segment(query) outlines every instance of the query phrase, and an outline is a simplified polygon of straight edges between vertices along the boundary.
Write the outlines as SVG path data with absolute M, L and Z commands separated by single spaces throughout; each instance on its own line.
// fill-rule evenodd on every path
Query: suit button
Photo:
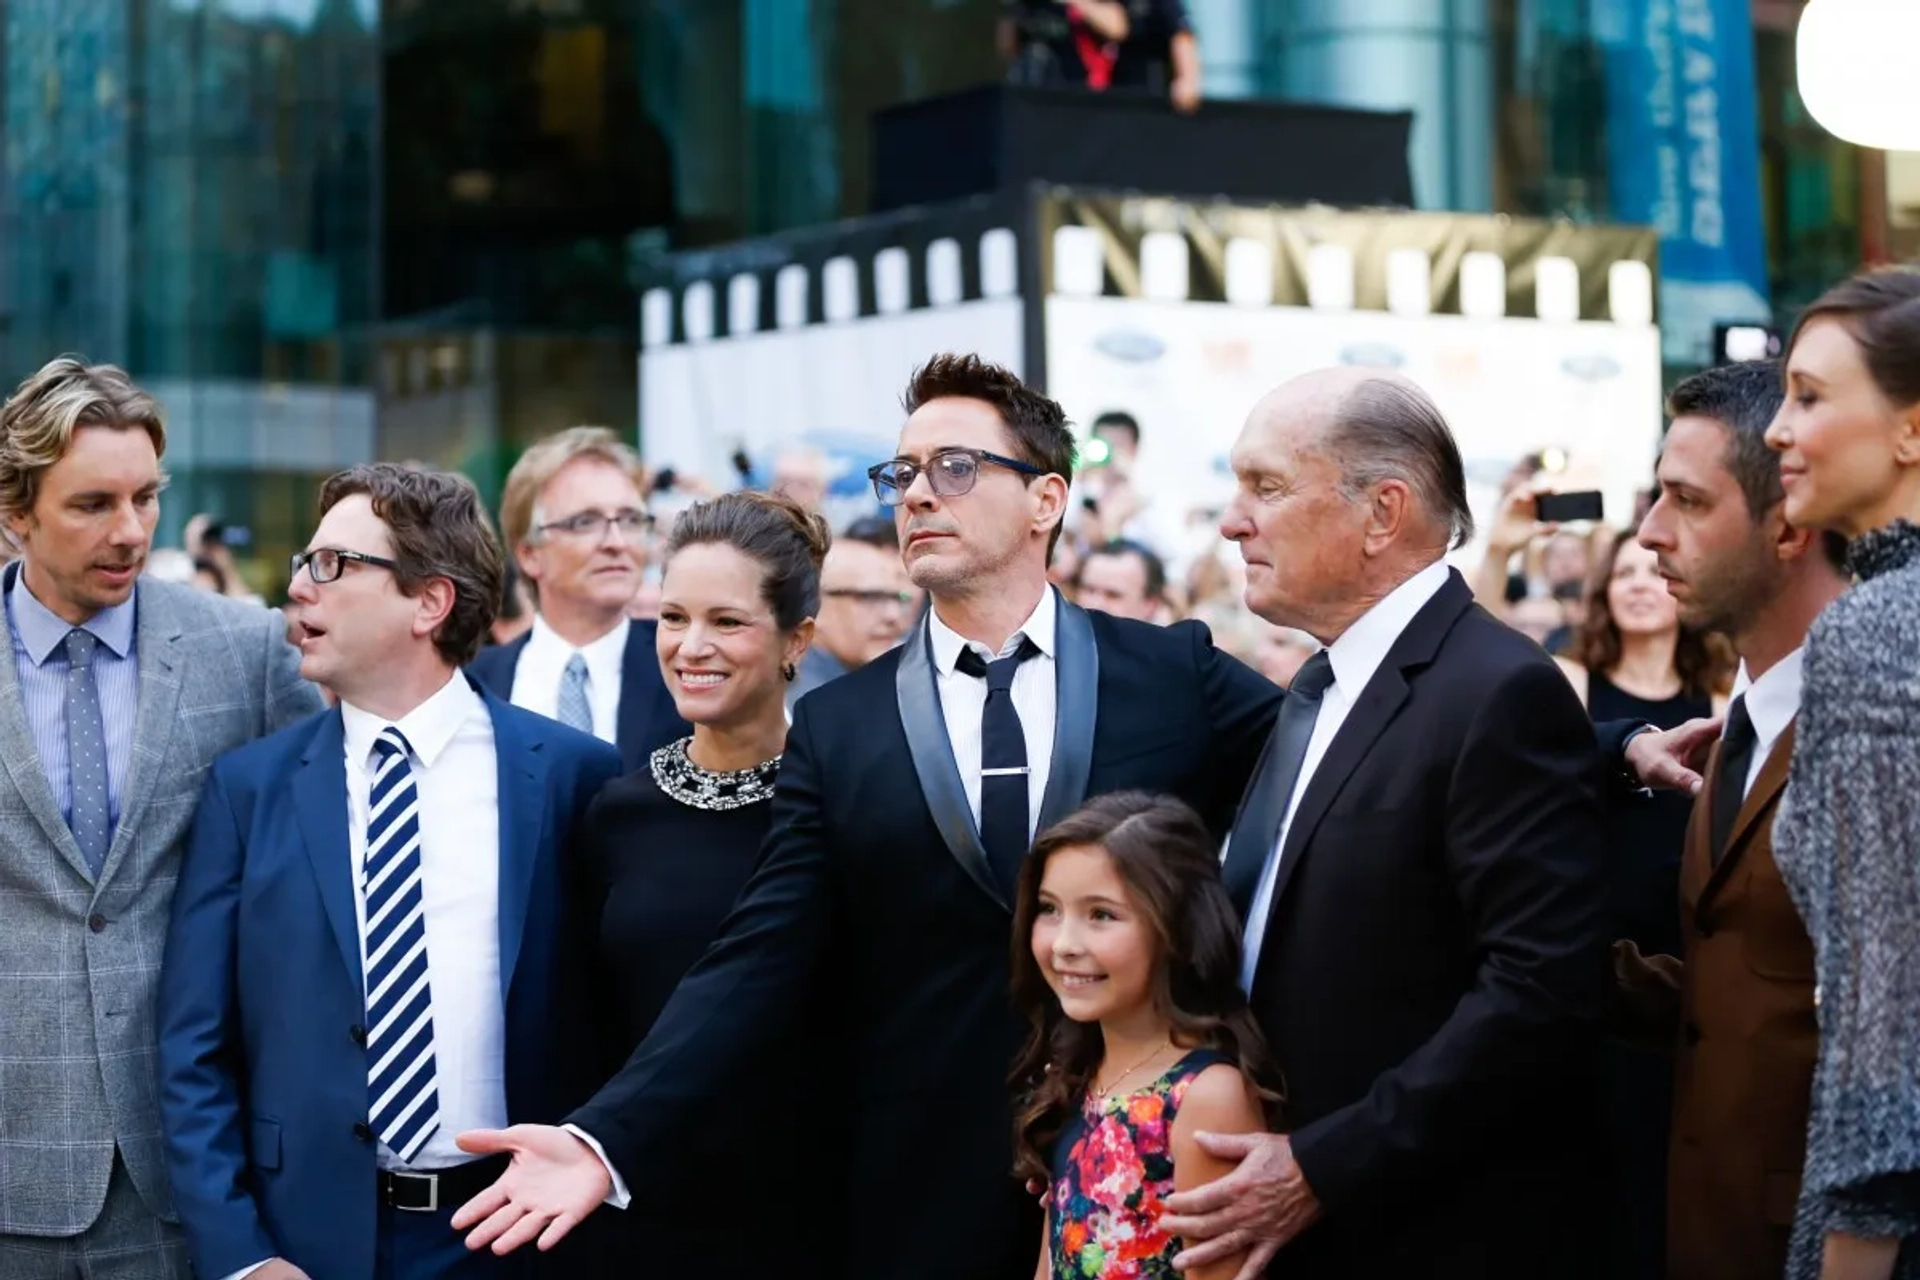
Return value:
M 1703 1037 L 1702 1029 L 1697 1022 L 1689 1020 L 1685 1023 L 1684 1032 L 1686 1043 L 1690 1046 L 1698 1044 Z
M 353 1126 L 353 1134 L 356 1139 L 362 1142 L 372 1142 L 373 1134 L 369 1126 L 364 1122 L 356 1122 Z
M 102 933 L 106 928 L 108 922 L 102 914 L 96 912 L 90 915 L 87 922 L 90 930 L 96 933 Z
M 355 1024 L 349 1027 L 349 1035 L 355 1044 L 365 1048 L 367 1041 L 367 1033 L 365 1027 L 359 1024 Z

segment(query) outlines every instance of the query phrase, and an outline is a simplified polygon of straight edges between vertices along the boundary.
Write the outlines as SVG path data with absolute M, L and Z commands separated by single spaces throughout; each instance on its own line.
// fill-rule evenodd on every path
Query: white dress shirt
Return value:
M 454 675 L 443 688 L 394 725 L 408 740 L 419 811 L 421 872 L 440 1124 L 411 1165 L 403 1165 L 382 1143 L 377 1156 L 381 1168 L 442 1169 L 474 1159 L 455 1145 L 455 1135 L 468 1130 L 505 1128 L 508 1120 L 504 1073 L 504 1014 L 499 965 L 499 822 L 498 769 L 492 720 L 482 700 L 463 675 Z M 366 926 L 363 874 L 375 740 L 389 722 L 343 702 L 351 866 L 364 966 Z
M 543 618 L 537 615 L 516 667 L 510 703 L 552 719 L 558 719 L 558 698 L 566 667 L 576 652 L 585 659 L 588 674 L 587 699 L 593 722 L 593 735 L 610 744 L 617 744 L 618 717 L 625 653 L 631 622 L 623 617 L 610 632 L 578 649 L 559 636 Z
M 982 644 L 966 640 L 940 620 L 937 604 L 929 614 L 929 629 L 939 697 L 951 747 L 977 828 L 980 821 L 982 769 L 982 721 L 987 695 L 986 680 L 956 671 L 962 649 L 971 648 L 988 661 L 1014 654 L 1023 638 L 1031 640 L 1039 652 L 1018 666 L 1010 690 L 1027 745 L 1030 839 L 1034 836 L 1050 772 L 1057 714 L 1056 657 L 1056 594 L 1049 586 L 1028 618 L 996 655 Z
M 1743 788 L 1743 797 L 1751 792 L 1772 749 L 1798 712 L 1802 693 L 1804 648 L 1798 648 L 1754 680 L 1750 678 L 1744 661 L 1740 664 L 1733 690 L 1734 696 L 1744 696 L 1746 710 L 1755 732 L 1755 746 Z
M 1324 695 L 1276 843 L 1264 865 L 1246 925 L 1241 979 L 1243 989 L 1250 992 L 1277 882 L 1281 858 L 1293 818 L 1317 768 L 1359 697 L 1407 626 L 1448 581 L 1451 571 L 1445 562 L 1436 562 L 1402 583 L 1353 623 L 1326 651 L 1334 676 Z

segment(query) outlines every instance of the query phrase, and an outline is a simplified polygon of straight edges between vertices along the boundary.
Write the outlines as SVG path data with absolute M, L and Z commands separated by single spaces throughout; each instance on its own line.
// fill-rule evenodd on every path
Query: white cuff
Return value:
M 617 1169 L 612 1165 L 599 1141 L 576 1126 L 568 1124 L 562 1128 L 585 1143 L 602 1163 L 610 1177 L 612 1190 L 602 1202 L 611 1207 L 624 1210 L 630 1204 L 631 1198 L 629 1190 Z
M 272 1259 L 265 1259 L 241 1270 L 231 1273 L 221 1280 L 244 1280 L 244 1277 L 251 1275 L 265 1267 Z

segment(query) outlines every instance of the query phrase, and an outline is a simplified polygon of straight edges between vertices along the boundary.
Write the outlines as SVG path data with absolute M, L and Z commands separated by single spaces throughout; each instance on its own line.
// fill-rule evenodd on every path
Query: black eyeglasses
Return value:
M 862 606 L 873 608 L 889 606 L 909 607 L 915 599 L 915 593 L 909 591 L 845 589 L 823 589 L 822 593 L 824 597 L 850 600 Z
M 603 538 L 608 525 L 617 528 L 624 537 L 630 539 L 636 538 L 652 527 L 653 519 L 647 512 L 632 509 L 626 509 L 609 514 L 592 510 L 581 512 L 569 517 L 537 526 L 538 532 L 557 532 L 573 538 Z
M 938 451 L 923 465 L 904 458 L 895 458 L 869 468 L 868 474 L 878 501 L 887 506 L 899 506 L 905 502 L 907 490 L 924 471 L 934 494 L 944 497 L 957 497 L 969 493 L 976 484 L 981 463 L 996 465 L 1030 477 L 1046 475 L 1046 471 L 1021 461 L 978 449 L 950 448 Z
M 344 549 L 325 547 L 292 554 L 290 560 L 291 576 L 297 577 L 303 567 L 307 569 L 313 582 L 317 585 L 327 584 L 339 579 L 349 561 L 364 563 L 396 571 L 400 568 L 395 560 Z

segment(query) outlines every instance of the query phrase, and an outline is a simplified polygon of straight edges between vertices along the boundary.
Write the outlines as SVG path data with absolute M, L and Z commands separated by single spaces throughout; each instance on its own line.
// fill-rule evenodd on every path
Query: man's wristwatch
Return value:
M 1647 722 L 1632 730 L 1622 739 L 1619 758 L 1615 764 L 1624 782 L 1630 789 L 1650 792 L 1652 788 L 1643 783 L 1630 765 L 1628 758 L 1628 750 L 1635 739 L 1645 733 L 1657 731 L 1657 726 Z

